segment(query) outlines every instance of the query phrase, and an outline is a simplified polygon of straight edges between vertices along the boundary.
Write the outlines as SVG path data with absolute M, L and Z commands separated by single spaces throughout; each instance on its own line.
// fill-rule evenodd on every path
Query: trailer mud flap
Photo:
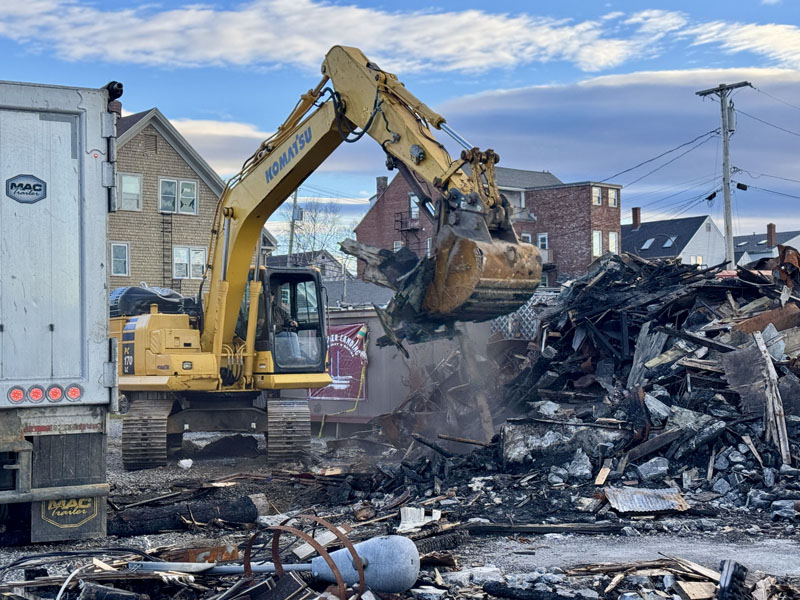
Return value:
M 105 535 L 106 527 L 106 500 L 103 496 L 89 498 L 75 498 L 40 501 L 31 503 L 31 542 L 57 541 L 67 539 L 81 539 L 92 538 Z

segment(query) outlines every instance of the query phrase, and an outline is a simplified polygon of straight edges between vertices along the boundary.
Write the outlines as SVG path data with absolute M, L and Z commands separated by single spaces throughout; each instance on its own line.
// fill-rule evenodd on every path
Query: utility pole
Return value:
M 730 184 L 731 180 L 730 157 L 730 134 L 732 126 L 733 108 L 729 102 L 730 92 L 735 89 L 743 87 L 752 87 L 749 82 L 744 81 L 733 84 L 721 84 L 717 87 L 696 92 L 698 96 L 704 97 L 714 94 L 719 97 L 721 110 L 723 153 L 723 186 L 725 221 L 726 261 L 728 269 L 735 269 Z
M 295 189 L 293 196 L 293 200 L 290 227 L 287 262 L 287 266 L 293 266 L 293 248 L 297 210 L 298 189 Z

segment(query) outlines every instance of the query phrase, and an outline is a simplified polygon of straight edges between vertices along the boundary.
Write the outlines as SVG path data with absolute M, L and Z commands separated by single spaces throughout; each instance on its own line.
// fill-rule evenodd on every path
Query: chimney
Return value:
M 632 230 L 639 230 L 641 223 L 641 207 L 632 207 Z
M 769 223 L 767 226 L 767 246 L 771 248 L 777 246 L 776 225 L 773 223 Z
M 117 117 L 121 117 L 122 103 L 118 100 L 108 101 L 107 108 L 108 112 L 116 113 Z
M 381 176 L 376 178 L 376 183 L 377 193 L 378 199 L 384 193 L 388 185 L 388 176 Z

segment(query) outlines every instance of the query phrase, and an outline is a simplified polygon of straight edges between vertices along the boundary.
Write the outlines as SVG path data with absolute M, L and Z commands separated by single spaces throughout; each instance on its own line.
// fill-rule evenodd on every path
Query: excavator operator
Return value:
M 290 317 L 289 313 L 283 308 L 279 299 L 278 290 L 274 287 L 270 287 L 271 322 L 274 327 L 276 345 L 277 349 L 288 350 L 288 356 L 283 352 L 278 353 L 284 355 L 280 358 L 291 358 L 296 359 L 301 357 L 298 337 L 296 331 L 298 323 Z

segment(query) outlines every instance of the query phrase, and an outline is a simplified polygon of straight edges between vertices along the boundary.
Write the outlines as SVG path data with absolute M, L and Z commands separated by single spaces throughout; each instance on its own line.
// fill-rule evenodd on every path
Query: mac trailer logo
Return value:
M 47 184 L 42 180 L 32 175 L 18 175 L 6 180 L 6 195 L 10 198 L 18 202 L 26 204 L 33 204 L 45 198 L 47 190 Z

